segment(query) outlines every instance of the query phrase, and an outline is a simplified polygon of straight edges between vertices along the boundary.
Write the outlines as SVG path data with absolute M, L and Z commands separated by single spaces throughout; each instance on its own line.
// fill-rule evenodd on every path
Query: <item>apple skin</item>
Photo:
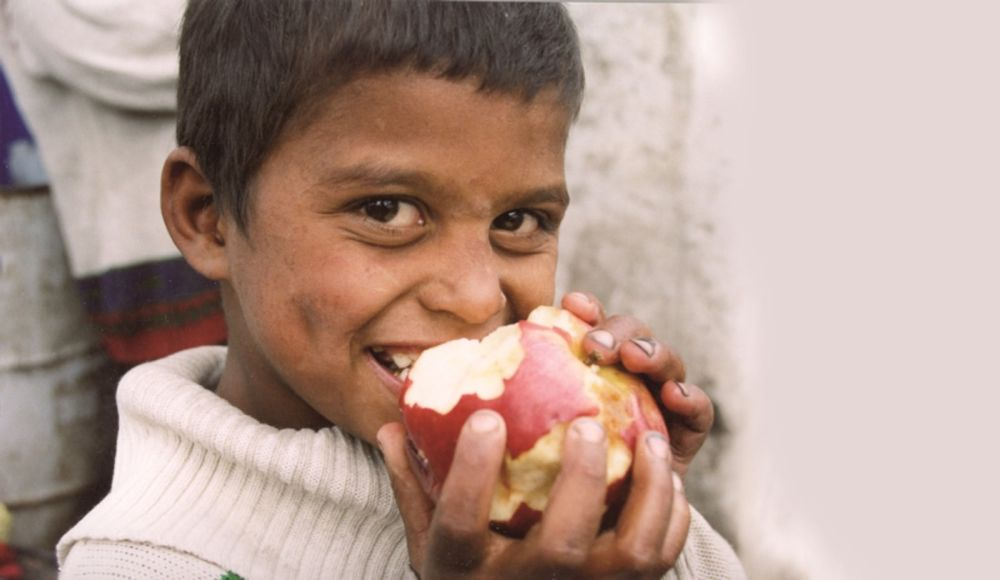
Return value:
M 594 417 L 604 425 L 608 437 L 607 496 L 603 527 L 612 527 L 628 493 L 630 469 L 637 436 L 647 429 L 667 433 L 661 413 L 643 380 L 620 369 L 586 364 L 580 342 L 591 327 L 565 310 L 540 306 L 525 320 L 500 328 L 480 343 L 462 338 L 424 351 L 410 370 L 400 395 L 401 410 L 425 490 L 436 501 L 451 465 L 459 433 L 470 414 L 483 409 L 493 410 L 504 418 L 507 428 L 507 446 L 501 475 L 491 507 L 491 528 L 514 537 L 523 537 L 541 518 L 551 486 L 559 472 L 563 438 L 569 422 L 582 416 Z

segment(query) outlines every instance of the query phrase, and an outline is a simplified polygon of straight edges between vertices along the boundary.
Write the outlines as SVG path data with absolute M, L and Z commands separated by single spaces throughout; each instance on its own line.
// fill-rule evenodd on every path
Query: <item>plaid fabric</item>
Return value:
M 134 364 L 160 358 L 177 351 L 197 346 L 224 343 L 227 337 L 218 285 L 197 273 L 180 257 L 119 268 L 79 280 L 86 310 L 99 329 L 103 344 L 109 356 L 118 363 Z

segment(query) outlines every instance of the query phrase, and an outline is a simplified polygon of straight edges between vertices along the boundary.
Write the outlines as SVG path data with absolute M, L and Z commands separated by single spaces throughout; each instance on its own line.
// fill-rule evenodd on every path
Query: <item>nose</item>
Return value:
M 434 262 L 419 292 L 419 300 L 425 308 L 433 312 L 447 314 L 469 325 L 483 325 L 503 316 L 506 308 L 507 298 L 503 290 L 497 257 L 489 239 L 456 236 L 453 240 L 441 240 Z

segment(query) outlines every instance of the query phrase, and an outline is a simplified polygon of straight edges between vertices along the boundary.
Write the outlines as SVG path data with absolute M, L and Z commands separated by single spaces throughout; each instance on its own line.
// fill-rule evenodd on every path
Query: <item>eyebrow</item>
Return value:
M 350 185 L 362 185 L 378 187 L 392 185 L 401 185 L 424 188 L 430 188 L 433 184 L 433 180 L 424 172 L 400 169 L 373 163 L 360 163 L 350 166 L 333 169 L 320 181 L 323 185 L 335 187 Z
M 517 199 L 519 203 L 527 204 L 554 203 L 564 206 L 568 206 L 570 202 L 570 196 L 564 184 L 552 187 L 545 187 L 518 194 L 511 195 L 511 199 Z
M 364 163 L 333 169 L 320 181 L 326 187 L 360 186 L 377 187 L 394 186 L 402 186 L 429 191 L 442 189 L 435 179 L 425 172 L 417 170 L 407 170 L 376 163 Z M 553 203 L 568 206 L 571 199 L 564 183 L 560 183 L 550 186 L 542 187 L 521 192 L 507 192 L 504 197 L 525 204 Z

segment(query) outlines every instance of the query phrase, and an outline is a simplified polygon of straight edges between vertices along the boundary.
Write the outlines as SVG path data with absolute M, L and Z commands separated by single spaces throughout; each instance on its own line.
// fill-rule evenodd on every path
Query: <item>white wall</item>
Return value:
M 754 306 L 750 319 L 756 421 L 752 437 L 762 453 L 758 468 L 764 502 L 758 507 L 785 531 L 802 531 L 822 546 L 826 561 L 819 578 L 995 578 L 996 522 L 1000 516 L 996 413 L 1000 384 L 995 369 L 1000 338 L 1000 181 L 997 170 L 1000 147 L 1000 39 L 995 30 L 999 9 L 992 3 L 872 2 L 857 4 L 772 1 L 742 5 L 746 141 L 735 178 L 742 195 L 733 196 L 734 258 Z
M 993 578 L 1000 465 L 996 458 L 1000 319 L 1000 38 L 993 30 L 1000 14 L 986 3 L 871 2 L 861 5 L 763 0 L 740 4 L 588 4 L 572 6 L 584 43 L 589 92 L 567 161 L 574 204 L 566 227 L 560 287 L 595 290 L 612 309 L 640 315 L 685 355 L 695 380 L 710 389 L 722 413 L 724 427 L 701 457 L 691 490 L 694 502 L 734 541 L 754 578 Z
M 709 385 L 729 428 L 702 457 L 695 501 L 738 543 L 752 578 L 994 578 L 995 522 L 1000 520 L 1000 463 L 996 458 L 1000 333 L 1000 85 L 998 9 L 986 3 L 870 2 L 859 5 L 763 0 L 740 4 L 575 6 L 591 84 L 569 164 L 575 205 L 566 236 L 563 287 L 588 287 L 600 293 L 613 308 L 645 317 L 688 358 L 696 379 Z

